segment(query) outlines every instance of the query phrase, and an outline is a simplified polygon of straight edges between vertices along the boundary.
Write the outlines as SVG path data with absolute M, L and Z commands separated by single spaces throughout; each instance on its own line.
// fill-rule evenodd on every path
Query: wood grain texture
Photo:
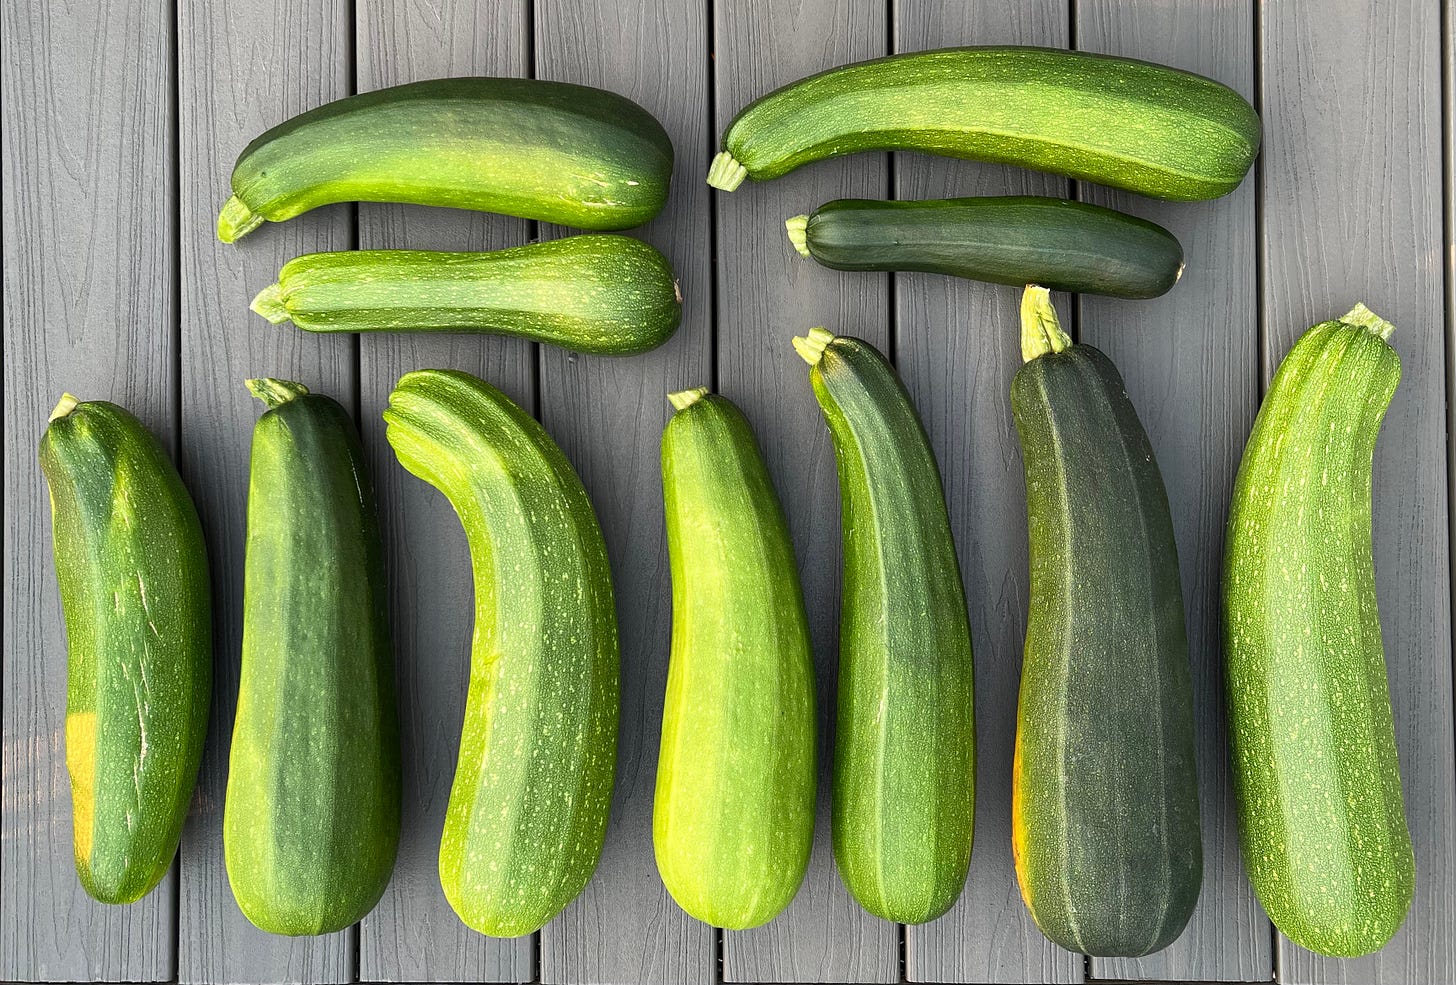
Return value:
M 155 0 L 62 6 L 39 0 L 17 0 L 3 4 L 3 103 L 4 419 L 3 811 L 0 815 L 0 979 L 11 981 L 167 980 L 176 961 L 171 919 L 176 902 L 176 868 L 144 901 L 124 908 L 98 904 L 83 891 L 74 872 L 70 791 L 64 752 L 66 645 L 52 557 L 48 497 L 35 454 L 50 411 L 64 389 L 84 400 L 109 399 L 128 407 L 172 449 L 176 438 L 176 342 L 172 49 L 169 5 Z
M 397 378 L 417 368 L 463 369 L 498 386 L 528 410 L 535 410 L 536 346 L 524 340 L 489 336 L 379 333 L 360 337 L 360 423 L 378 495 L 388 565 L 401 728 L 404 812 L 399 855 L 391 883 L 379 905 L 360 925 L 360 978 L 364 981 L 522 982 L 532 979 L 536 945 L 532 936 L 509 940 L 487 938 L 463 925 L 440 889 L 438 857 L 445 812 L 455 771 L 469 670 L 473 612 L 473 587 L 468 548 L 460 524 L 445 497 L 400 468 L 386 439 L 382 414 Z M 523 77 L 529 74 L 529 10 L 525 0 L 478 6 L 469 0 L 357 0 L 356 80 L 359 92 L 434 77 L 484 75 Z M 525 243 L 533 230 L 525 220 L 462 211 L 364 203 L 358 208 L 359 247 L 484 251 Z
M 1259 359 L 1254 178 L 1250 178 L 1232 195 L 1207 203 L 1163 203 L 1082 183 L 1082 198 L 1148 218 L 1171 230 L 1184 246 L 1186 269 L 1172 292 L 1152 301 L 1129 302 L 1085 296 L 1080 299 L 1079 340 L 1102 349 L 1117 365 L 1152 442 L 1168 494 L 1178 544 L 1193 683 L 1203 849 L 1203 889 L 1189 926 L 1173 945 L 1144 959 L 1091 959 L 1091 975 L 1097 978 L 1181 981 L 1268 981 L 1273 971 L 1271 931 L 1243 871 L 1227 756 L 1219 606 L 1223 543 L 1229 497 L 1246 438 L 1258 406 Z M 1156 0 L 1076 0 L 1076 44 L 1078 49 L 1141 58 L 1208 75 L 1253 98 L 1253 24 L 1247 8 L 1222 3 L 1171 7 Z
M 346 0 L 180 3 L 178 83 L 185 97 L 179 106 L 182 359 L 182 472 L 196 498 L 206 537 L 214 578 L 216 661 L 211 727 L 194 809 L 183 838 L 178 970 L 181 982 L 350 982 L 355 977 L 355 930 L 314 938 L 281 938 L 256 931 L 236 906 L 225 872 L 221 836 L 223 803 L 238 676 L 247 477 L 252 428 L 263 407 L 241 385 L 247 377 L 275 376 L 299 381 L 352 407 L 357 377 L 353 340 L 308 335 L 289 326 L 270 326 L 247 309 L 253 294 L 274 280 L 282 262 L 300 253 L 349 247 L 352 237 L 352 212 L 344 206 L 321 209 L 284 224 L 267 224 L 233 246 L 218 243 L 213 229 L 236 156 L 253 136 L 301 111 L 347 94 L 352 84 L 351 30 Z
M 715 980 L 715 932 L 679 910 L 658 877 L 651 844 L 651 816 L 670 630 L 670 596 L 659 462 L 660 435 L 671 410 L 665 394 L 711 380 L 710 223 L 706 174 L 709 119 L 706 6 L 661 0 L 622 4 L 609 0 L 535 0 L 535 65 L 537 77 L 605 87 L 637 101 L 660 119 L 676 147 L 673 186 L 664 214 L 635 233 L 664 251 L 677 271 L 685 301 L 682 327 L 662 348 L 644 355 L 618 358 L 582 356 L 546 345 L 541 348 L 541 420 L 580 473 L 601 522 L 614 578 L 621 645 L 621 712 L 615 794 L 605 848 L 593 880 L 581 896 L 541 932 L 541 976 L 543 982 L 695 985 Z
M 790 346 L 791 338 L 818 324 L 889 350 L 888 277 L 878 274 L 844 274 L 803 261 L 788 244 L 783 220 L 835 197 L 884 197 L 888 189 L 884 155 L 857 155 L 807 167 L 772 182 L 747 182 L 734 193 L 713 192 L 717 221 L 717 372 L 720 391 L 738 404 L 753 424 L 786 513 L 799 564 L 814 645 L 817 682 L 820 779 L 813 855 L 799 895 L 780 917 L 760 929 L 724 933 L 723 974 L 729 982 L 883 982 L 899 980 L 899 929 L 863 911 L 845 889 L 834 864 L 831 845 L 830 788 L 837 680 L 840 559 L 837 483 L 831 441 L 808 382 L 808 368 Z M 746 0 L 719 0 L 715 4 L 715 151 L 720 134 L 740 108 L 776 87 L 840 63 L 881 56 L 887 50 L 887 5 L 879 0 L 813 0 L 771 7 Z
M 1281 938 L 1278 947 L 1279 979 L 1291 983 L 1419 983 L 1456 980 L 1456 782 L 1451 769 L 1453 749 L 1447 440 L 1444 425 L 1446 359 L 1443 314 L 1441 203 L 1440 7 L 1431 2 L 1374 7 L 1352 0 L 1320 5 L 1317 17 L 1304 5 L 1269 4 L 1262 8 L 1263 152 L 1262 290 L 1266 370 L 1272 370 L 1308 325 L 1341 314 L 1360 299 L 1399 328 L 1390 340 L 1401 357 L 1403 374 L 1376 447 L 1373 496 L 1376 579 L 1407 813 L 1417 862 L 1415 902 L 1404 926 L 1382 952 L 1356 961 L 1319 958 Z
M 940 920 L 906 930 L 907 977 L 914 982 L 1080 982 L 1084 959 L 1051 944 L 1036 927 L 1019 894 L 1011 852 L 1010 777 L 1028 596 L 1024 479 L 1009 399 L 1011 381 L 1019 367 L 1019 290 L 924 274 L 896 274 L 896 350 L 898 367 L 920 409 L 941 468 L 968 601 L 975 657 L 978 748 L 975 840 L 966 889 L 957 905 Z M 1040 0 L 1013 8 L 974 4 L 950 5 L 924 0 L 904 0 L 897 6 L 896 49 L 906 51 L 955 45 L 1012 43 L 1066 46 L 1068 10 L 1064 0 Z M 1069 185 L 1064 178 L 903 153 L 895 157 L 896 197 L 907 199 L 1020 193 L 1066 195 Z

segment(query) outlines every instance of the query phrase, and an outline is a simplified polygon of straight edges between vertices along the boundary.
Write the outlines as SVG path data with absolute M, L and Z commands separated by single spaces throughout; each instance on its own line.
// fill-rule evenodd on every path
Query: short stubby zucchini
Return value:
M 244 579 L 241 673 L 223 817 L 224 856 L 229 882 L 243 915 L 266 932 L 296 936 L 336 932 L 362 919 L 380 899 L 393 871 L 401 823 L 400 753 L 382 546 L 374 499 L 358 434 L 347 412 L 335 401 L 289 381 L 256 378 L 247 387 L 269 407 L 255 425 L 251 454 Z
M 595 88 L 559 82 L 508 78 L 453 78 L 420 81 L 346 97 L 309 110 L 263 133 L 244 149 L 233 168 L 230 197 L 218 215 L 217 236 L 231 243 L 266 221 L 281 222 L 322 205 L 349 201 L 392 202 L 482 210 L 595 230 L 626 229 L 651 220 L 665 205 L 673 164 L 673 147 L 661 124 L 645 109 L 623 96 Z
M 1347 958 L 1379 950 L 1392 938 L 1406 917 L 1414 894 L 1414 859 L 1404 806 L 1375 586 L 1372 550 L 1372 461 L 1378 432 L 1401 375 L 1400 358 L 1386 340 L 1395 327 L 1359 304 L 1344 317 L 1311 327 L 1283 359 L 1264 400 L 1247 443 L 1233 493 L 1224 555 L 1223 618 L 1231 760 L 1245 865 L 1264 910 L 1283 934 L 1308 950 Z
M 1031 168 L 1116 187 L 1162 199 L 1195 200 L 1220 197 L 1237 187 L 1251 166 L 1259 145 L 1259 120 L 1253 108 L 1234 90 L 1207 78 L 1165 66 L 1118 57 L 1036 47 L 965 47 L 906 53 L 838 67 L 787 85 L 749 104 L 731 121 L 707 176 L 709 185 L 731 192 L 746 178 L 773 179 L 814 161 L 858 151 L 918 151 Z
M 1016 286 L 1034 282 L 1053 289 L 1126 298 L 1150 298 L 1166 293 L 1177 281 L 1183 269 L 1183 250 L 1175 237 L 1161 226 L 1140 218 L 1089 203 L 1035 196 L 997 196 L 958 199 L 885 201 L 853 199 L 829 201 L 807 216 L 796 216 L 785 221 L 789 237 L 797 252 L 833 269 L 864 271 L 922 271 Z
M 164 877 L 176 852 L 201 760 L 208 719 L 212 673 L 210 582 L 202 530 L 194 504 L 160 442 L 128 411 L 108 401 L 80 402 L 66 393 L 53 411 L 38 452 L 50 493 L 54 557 L 67 636 L 66 760 L 71 782 L 75 866 L 82 886 L 98 902 L 118 904 L 140 900 Z
M 1096 348 L 1072 344 L 1060 328 L 1044 287 L 1028 286 L 1021 309 L 1024 364 L 1012 381 L 1011 406 L 1023 453 L 1029 533 L 1029 610 L 1013 760 L 1012 827 L 1014 861 L 1023 897 L 1040 930 L 1062 948 L 1095 956 L 1141 956 L 1165 947 L 1182 934 L 1202 887 L 1202 860 L 1190 669 L 1176 545 L 1165 488 L 1149 442 L 1114 364 Z
M 867 911 L 886 920 L 910 924 L 926 922 L 946 912 L 962 892 L 972 849 L 975 791 L 975 747 L 972 650 L 966 603 L 937 463 L 915 408 L 889 362 L 869 343 L 815 327 L 793 345 L 810 366 L 810 381 L 830 431 L 837 461 L 843 544 L 839 695 L 833 779 L 832 831 L 835 857 L 845 885 Z
M 813 662 L 805 612 L 792 546 L 780 504 L 747 419 L 729 399 L 697 388 L 669 395 L 677 410 L 664 431 L 661 452 L 666 521 L 673 590 L 673 629 L 653 818 L 653 840 L 658 869 L 673 898 L 692 916 L 718 927 L 739 930 L 764 924 L 785 908 L 801 885 L 812 847 L 816 778 Z
M 617 623 L 608 560 L 595 513 L 577 474 L 541 425 L 494 387 L 464 372 L 423 369 L 401 377 L 384 412 L 387 438 L 404 468 L 442 491 L 464 524 L 472 561 L 476 605 L 470 676 L 458 762 L 442 836 L 439 864 L 444 894 L 466 925 L 491 936 L 516 937 L 540 929 L 586 887 L 601 853 L 612 794 L 619 707 Z
M 681 320 L 682 297 L 670 263 L 655 247 L 627 236 L 582 235 L 489 252 L 453 253 L 396 250 L 331 252 L 300 256 L 284 264 L 278 282 L 263 289 L 252 302 L 253 310 L 275 324 L 291 320 L 297 327 L 317 332 L 427 331 L 475 331 L 515 335 L 592 354 L 631 354 L 653 349 L 672 335 Z

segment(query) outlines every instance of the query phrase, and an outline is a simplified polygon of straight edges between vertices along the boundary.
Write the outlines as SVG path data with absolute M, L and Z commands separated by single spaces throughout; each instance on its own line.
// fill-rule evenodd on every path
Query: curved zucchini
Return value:
M 832 436 L 837 460 L 843 528 L 843 571 L 838 719 L 833 776 L 833 844 L 839 870 L 849 890 L 866 910 L 882 919 L 911 924 L 931 920 L 947 911 L 962 892 L 972 849 L 975 763 L 972 648 L 965 600 L 938 467 L 916 411 L 890 364 L 868 343 L 815 328 L 793 345 L 811 366 L 810 380 Z
M 793 217 L 786 222 L 789 238 L 798 252 L 836 270 L 933 272 L 1015 286 L 1037 283 L 1053 289 L 1126 298 L 1149 298 L 1165 294 L 1177 281 L 1183 269 L 1183 250 L 1173 234 L 1150 221 L 1092 204 L 1045 197 L 1003 196 L 919 201 L 836 200 L 821 206 L 810 215 Z
M 743 930 L 770 921 L 793 899 L 804 877 L 812 845 L 816 778 L 813 663 L 805 613 L 794 556 L 782 510 L 747 419 L 730 400 L 699 389 L 669 395 L 677 411 L 667 426 L 662 441 L 662 467 L 673 590 L 673 631 L 653 820 L 653 842 L 659 871 L 671 895 L 690 915 L 718 927 Z
M 1192 200 L 1215 198 L 1234 190 L 1248 171 L 1259 145 L 1259 120 L 1251 105 L 1230 88 L 1201 76 L 1142 61 L 1056 49 L 1024 47 L 968 47 L 909 53 L 838 67 L 785 86 L 749 104 L 730 123 L 706 180 L 715 187 L 732 192 L 747 176 L 759 181 L 778 177 L 808 163 L 857 151 L 915 151 L 1020 166 L 1095 182 L 1163 199 Z
M 199 768 L 207 726 L 212 670 L 210 583 L 202 531 L 193 502 L 161 444 L 132 414 L 110 402 L 80 402 L 66 393 L 55 408 L 38 450 L 50 493 L 54 556 L 67 635 L 68 675 L 65 729 L 66 759 L 71 781 L 75 864 L 80 883 L 98 902 L 118 904 L 140 900 L 160 882 L 175 855 Z
M 659 122 L 641 106 L 613 92 L 567 83 L 512 78 L 452 78 L 417 82 L 350 96 L 317 107 L 276 126 L 251 142 L 237 159 L 231 178 L 232 196 L 222 208 L 217 225 L 218 239 L 231 243 L 266 221 L 281 222 L 325 204 L 353 201 L 392 202 L 482 210 L 595 230 L 626 229 L 653 219 L 666 202 L 673 163 L 673 146 Z
M 388 440 L 404 468 L 442 491 L 460 516 L 469 542 L 475 584 L 475 624 L 461 748 L 441 842 L 440 873 L 445 895 L 463 922 L 482 933 L 505 938 L 528 934 L 540 928 L 582 891 L 595 869 L 602 848 L 612 791 L 618 719 L 618 639 L 612 587 L 602 534 L 584 488 L 566 458 L 540 425 L 496 389 L 466 373 L 424 369 L 401 377 L 384 412 Z
M 304 255 L 285 263 L 277 282 L 257 294 L 251 308 L 274 324 L 290 320 L 299 327 L 315 332 L 416 331 L 479 331 L 515 335 L 588 353 L 629 355 L 655 348 L 673 334 L 681 319 L 682 298 L 669 261 L 651 245 L 626 236 L 583 235 L 485 253 L 446 253 L 423 251 L 350 251 Z
M 340 930 L 360 920 L 375 906 L 390 879 L 399 838 L 401 806 L 400 755 L 382 550 L 375 506 L 359 437 L 346 411 L 335 401 L 287 380 L 248 380 L 249 389 L 270 408 L 255 425 L 251 455 L 245 566 L 241 677 L 230 755 L 223 827 L 226 872 L 241 911 L 259 928 L 278 935 L 315 935 Z
M 1013 766 L 1012 834 L 1016 869 L 1024 900 L 1041 931 L 1061 947 L 1096 956 L 1140 956 L 1166 947 L 1184 930 L 1198 898 L 1202 871 L 1191 683 L 1176 546 L 1164 486 L 1149 443 L 1114 365 L 1095 347 L 1072 344 L 1059 327 L 1045 289 L 1029 285 L 1022 303 L 1022 347 L 1026 362 L 1012 381 L 1012 411 L 1023 451 L 1030 544 L 1030 600 Z
M 1414 859 L 1404 808 L 1375 588 L 1372 554 L 1372 458 L 1381 422 L 1401 376 L 1400 358 L 1385 340 L 1395 328 L 1359 304 L 1347 316 L 1309 328 L 1281 363 L 1255 421 L 1236 480 L 1228 526 L 1223 587 L 1223 613 L 1232 768 L 1246 867 L 1260 902 L 1279 930 L 1299 945 L 1322 954 L 1347 957 L 1374 952 L 1390 941 L 1408 912 L 1414 893 Z

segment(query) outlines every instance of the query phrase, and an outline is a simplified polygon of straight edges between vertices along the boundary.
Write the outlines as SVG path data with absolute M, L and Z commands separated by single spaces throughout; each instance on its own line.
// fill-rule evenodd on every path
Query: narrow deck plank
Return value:
M 1456 785 L 1451 760 L 1453 749 L 1447 438 L 1445 430 L 1446 368 L 1442 271 L 1440 9 L 1436 3 L 1372 6 L 1353 0 L 1321 5 L 1315 17 L 1307 5 L 1268 4 L 1261 9 L 1264 134 L 1261 247 L 1265 368 L 1271 371 L 1307 325 L 1344 313 L 1359 299 L 1399 327 L 1390 341 L 1401 356 L 1403 375 L 1376 447 L 1373 496 L 1376 580 L 1409 824 L 1417 860 L 1416 899 L 1403 928 L 1382 952 L 1356 961 L 1320 958 L 1280 938 L 1277 957 L 1280 981 L 1292 983 L 1420 983 L 1456 980 Z
M 788 244 L 783 220 L 841 195 L 883 197 L 888 189 L 883 155 L 860 155 L 803 169 L 769 183 L 747 182 L 734 193 L 712 192 L 717 218 L 718 381 L 721 392 L 738 403 L 755 428 L 786 513 L 799 563 L 814 644 L 817 679 L 820 780 L 814 848 L 805 882 L 786 912 L 763 928 L 723 934 L 724 979 L 731 982 L 883 982 L 899 980 L 899 929 L 863 911 L 843 887 L 832 856 L 829 805 L 838 662 L 839 558 L 838 490 L 830 439 L 808 382 L 808 369 L 790 346 L 791 337 L 819 324 L 889 349 L 888 279 L 883 275 L 845 275 L 802 260 Z M 742 106 L 782 84 L 841 63 L 884 55 L 887 45 L 886 4 L 878 0 L 814 0 L 770 7 L 745 0 L 719 0 L 715 5 L 716 74 L 714 151 L 727 124 Z
M 379 333 L 360 337 L 360 423 L 378 495 L 388 564 L 401 727 L 404 813 L 399 854 L 391 883 L 377 907 L 360 925 L 360 980 L 365 981 L 523 982 L 533 978 L 535 937 L 502 940 L 484 937 L 462 924 L 444 897 L 437 868 L 445 812 L 455 771 L 469 666 L 474 607 L 469 552 L 460 525 L 447 501 L 435 489 L 404 472 L 387 442 L 381 414 L 400 375 L 419 368 L 447 368 L 468 371 L 499 387 L 529 411 L 535 408 L 536 346 L 525 341 L 492 336 Z M 464 0 L 430 0 L 404 5 L 375 0 L 359 0 L 356 6 L 356 86 L 363 91 L 429 78 L 476 75 L 521 77 L 530 74 L 529 11 L 526 0 L 480 5 Z M 358 216 L 361 249 L 489 250 L 525 243 L 533 230 L 525 220 L 461 211 L 361 203 Z
M 899 369 L 919 407 L 940 464 L 970 612 L 975 657 L 978 748 L 975 841 L 967 885 L 960 901 L 940 920 L 906 929 L 907 977 L 914 982 L 1080 982 L 1084 959 L 1051 944 L 1037 929 L 1020 897 L 1011 853 L 1010 777 L 1028 596 L 1024 480 L 1009 400 L 1011 379 L 1019 368 L 1019 290 L 930 275 L 896 275 L 896 347 Z M 1068 9 L 1065 0 L 1043 0 L 1018 6 L 1013 15 L 982 5 L 943 5 L 924 0 L 903 0 L 897 6 L 896 49 L 906 51 L 957 45 L 1010 43 L 1066 46 Z M 1066 195 L 1069 185 L 1063 178 L 903 153 L 895 158 L 896 197 L 908 199 L 1007 194 Z
M 1254 178 L 1250 177 L 1233 195 L 1207 203 L 1165 203 L 1082 184 L 1084 199 L 1149 218 L 1173 232 L 1184 246 L 1187 267 L 1178 285 L 1161 299 L 1128 302 L 1085 296 L 1080 299 L 1079 340 L 1101 348 L 1117 364 L 1153 445 L 1168 493 L 1179 550 L 1194 692 L 1203 846 L 1203 889 L 1189 927 L 1171 947 L 1143 959 L 1092 959 L 1091 974 L 1097 978 L 1176 981 L 1268 981 L 1274 972 L 1270 928 L 1253 895 L 1242 866 L 1227 756 L 1219 605 L 1223 542 L 1229 497 L 1245 441 L 1257 410 L 1259 359 Z M 1140 58 L 1208 75 L 1253 98 L 1253 18 L 1229 16 L 1215 4 L 1175 9 L 1154 0 L 1077 0 L 1077 48 Z
M 280 225 L 266 224 L 233 246 L 218 242 L 213 231 L 236 156 L 253 136 L 299 112 L 348 93 L 353 83 L 347 0 L 310 0 L 303 3 L 250 1 L 242 4 L 179 4 L 180 163 L 180 221 L 182 252 L 182 472 L 196 498 L 204 527 L 214 579 L 216 664 L 211 726 L 195 807 L 183 838 L 178 972 L 182 983 L 351 982 L 355 976 L 355 930 L 322 937 L 289 939 L 265 934 L 253 927 L 237 908 L 224 869 L 221 830 L 239 666 L 246 499 L 251 432 L 262 407 L 242 385 L 247 377 L 276 376 L 300 381 L 351 406 L 357 379 L 352 339 L 314 336 L 287 325 L 272 327 L 247 309 L 253 294 L 274 280 L 283 261 L 301 253 L 349 247 L 352 237 L 352 211 L 345 207 L 329 207 Z
M 670 899 L 657 874 L 651 843 L 651 817 L 670 628 L 670 601 L 659 461 L 660 433 L 671 411 L 665 393 L 708 382 L 711 370 L 710 222 L 705 184 L 708 110 L 707 9 L 666 0 L 624 5 L 608 0 L 535 0 L 536 76 L 599 86 L 627 95 L 656 115 L 674 141 L 676 160 L 671 197 L 661 217 L 632 232 L 663 250 L 675 267 L 684 297 L 683 323 L 675 337 L 653 353 L 619 358 L 582 356 L 544 345 L 541 352 L 541 419 L 580 473 L 602 524 L 614 578 L 621 644 L 621 711 L 615 793 L 606 845 L 591 885 L 541 935 L 541 978 L 544 982 L 697 985 L 715 980 L 714 931 L 686 915 Z M 571 231 L 552 227 L 546 234 L 559 237 Z
M 3 812 L 0 816 L 0 979 L 10 981 L 167 980 L 176 962 L 171 920 L 176 903 L 176 867 L 144 901 L 124 908 L 95 903 L 78 884 L 73 862 L 70 788 L 65 762 L 66 645 L 51 549 L 49 499 L 35 453 L 50 411 L 64 389 L 84 400 L 110 399 L 130 409 L 173 450 L 177 439 L 175 270 L 172 42 L 169 3 L 125 0 L 66 6 L 35 0 L 18 0 L 3 5 L 3 124 L 4 478 Z

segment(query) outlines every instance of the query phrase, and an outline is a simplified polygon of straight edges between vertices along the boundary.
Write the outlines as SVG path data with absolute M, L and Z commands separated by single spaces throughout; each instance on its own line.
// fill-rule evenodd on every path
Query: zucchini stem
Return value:
M 669 393 L 667 397 L 672 406 L 679 411 L 686 409 L 696 403 L 709 393 L 707 386 L 690 389 Z
M 706 180 L 710 186 L 728 192 L 736 190 L 747 176 L 746 168 L 742 165 L 727 151 L 722 151 L 712 159 Z
M 274 324 L 278 324 L 290 320 L 290 314 L 284 302 L 281 284 L 275 283 L 266 287 L 255 296 L 250 305 L 252 310 Z
M 785 225 L 790 242 L 798 253 L 805 258 L 809 258 L 811 254 L 807 246 L 807 229 L 808 215 L 797 215 L 786 220 Z
M 80 401 L 68 392 L 64 392 L 48 419 L 50 423 L 68 416 L 75 410 Z
M 1021 348 L 1024 362 L 1029 362 L 1045 354 L 1061 352 L 1072 344 L 1070 337 L 1061 329 L 1057 315 L 1050 299 L 1049 289 L 1033 284 L 1028 284 L 1025 289 L 1020 307 L 1021 329 Z
M 217 222 L 217 236 L 223 243 L 232 243 L 255 229 L 265 221 L 264 216 L 254 213 L 238 196 L 234 195 L 229 198 L 220 211 Z
M 802 337 L 795 337 L 791 342 L 798 353 L 811 367 L 819 364 L 828 345 L 834 341 L 836 336 L 824 327 L 816 327 L 811 329 Z
M 266 404 L 269 409 L 274 409 L 292 400 L 309 393 L 308 388 L 300 383 L 274 378 L 256 378 L 246 380 L 245 384 L 251 393 Z
M 1344 323 L 1365 328 L 1383 340 L 1387 340 L 1396 329 L 1395 325 L 1378 316 L 1361 302 L 1357 302 L 1350 312 L 1338 319 Z

